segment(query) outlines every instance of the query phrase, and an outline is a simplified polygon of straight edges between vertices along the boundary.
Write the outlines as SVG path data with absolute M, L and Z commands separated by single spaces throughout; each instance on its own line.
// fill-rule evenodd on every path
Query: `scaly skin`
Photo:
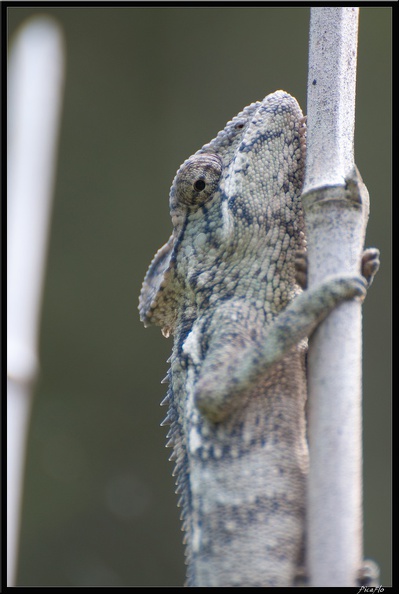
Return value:
M 303 563 L 305 494 L 308 459 L 305 412 L 306 390 L 305 364 L 306 338 L 339 301 L 365 295 L 365 281 L 361 276 L 333 277 L 315 290 L 302 292 L 296 281 L 295 259 L 298 251 L 303 252 L 306 244 L 300 197 L 305 165 L 304 119 L 296 99 L 280 90 L 241 111 L 212 141 L 183 163 L 177 173 L 169 195 L 173 232 L 169 242 L 156 254 L 144 280 L 139 306 L 142 322 L 160 325 L 165 336 L 174 335 L 167 399 L 169 410 L 165 422 L 171 425 L 168 437 L 176 464 L 177 484 L 186 539 L 188 586 L 292 586 Z

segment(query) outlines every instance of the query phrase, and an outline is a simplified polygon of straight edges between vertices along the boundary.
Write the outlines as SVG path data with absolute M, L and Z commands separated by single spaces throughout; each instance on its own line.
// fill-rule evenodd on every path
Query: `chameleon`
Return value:
M 175 338 L 166 381 L 170 386 L 162 404 L 169 405 L 164 424 L 170 425 L 167 446 L 174 448 L 170 459 L 175 461 L 176 491 L 179 497 L 187 567 L 187 586 L 295 586 L 304 566 L 305 494 L 309 461 L 306 434 L 306 361 L 307 339 L 323 318 L 343 300 L 363 299 L 376 267 L 376 252 L 367 249 L 358 273 L 329 277 L 318 286 L 306 289 L 306 239 L 301 197 L 306 155 L 306 120 L 296 99 L 281 89 L 244 108 L 217 136 L 185 161 L 174 176 L 169 201 L 173 231 L 167 243 L 155 254 L 144 280 L 139 301 L 139 314 L 145 326 L 160 325 L 163 335 Z

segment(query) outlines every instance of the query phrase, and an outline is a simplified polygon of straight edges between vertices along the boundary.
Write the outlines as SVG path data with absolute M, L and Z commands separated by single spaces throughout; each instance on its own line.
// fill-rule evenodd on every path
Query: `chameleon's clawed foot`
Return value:
M 381 254 L 377 248 L 368 248 L 362 253 L 361 268 L 361 274 L 365 279 L 367 284 L 367 288 L 369 288 L 373 281 L 374 277 L 379 270 L 380 262 L 379 255 Z M 295 254 L 295 278 L 296 282 L 303 290 L 307 289 L 308 264 L 307 253 L 305 250 L 297 250 Z
M 361 588 L 374 587 L 378 587 L 380 575 L 379 566 L 372 559 L 367 559 L 363 561 L 357 577 L 357 586 Z M 294 581 L 294 587 L 307 587 L 309 584 L 309 579 L 305 567 L 301 566 L 297 570 Z
M 343 275 L 336 275 L 328 277 L 324 280 L 325 285 L 328 289 L 328 291 L 335 303 L 338 303 L 345 300 L 356 299 L 363 301 L 366 296 L 368 287 L 366 279 L 360 275 L 347 274 Z
M 367 281 L 368 287 L 372 284 L 374 277 L 378 270 L 380 265 L 380 258 L 379 260 L 380 253 L 378 249 L 374 248 L 368 248 L 363 252 L 361 264 L 361 274 L 365 277 Z
M 358 586 L 373 587 L 378 586 L 380 574 L 379 570 L 379 566 L 374 561 L 370 559 L 365 559 L 358 573 Z
M 295 254 L 295 279 L 297 284 L 304 290 L 307 288 L 307 275 L 308 267 L 307 252 L 304 250 L 297 250 Z
M 306 569 L 303 565 L 302 565 L 297 568 L 297 570 L 294 579 L 294 587 L 307 587 L 308 585 L 308 577 Z

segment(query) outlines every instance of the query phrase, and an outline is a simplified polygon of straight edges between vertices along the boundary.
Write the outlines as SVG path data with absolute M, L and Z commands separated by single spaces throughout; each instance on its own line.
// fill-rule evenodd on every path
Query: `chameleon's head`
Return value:
M 170 191 L 170 204 L 173 232 L 167 244 L 158 251 L 149 268 L 141 291 L 139 309 L 142 322 L 160 324 L 165 335 L 173 332 L 180 305 L 191 311 L 195 318 L 199 309 L 211 306 L 215 301 L 246 293 L 255 276 L 266 285 L 266 276 L 272 265 L 274 275 L 280 258 L 281 275 L 293 275 L 293 267 L 286 253 L 301 247 L 303 240 L 301 208 L 299 198 L 302 185 L 305 155 L 304 120 L 299 106 L 295 99 L 283 91 L 278 91 L 247 107 L 227 124 L 217 137 L 184 162 L 177 172 Z M 283 255 L 288 264 L 284 267 L 281 259 Z

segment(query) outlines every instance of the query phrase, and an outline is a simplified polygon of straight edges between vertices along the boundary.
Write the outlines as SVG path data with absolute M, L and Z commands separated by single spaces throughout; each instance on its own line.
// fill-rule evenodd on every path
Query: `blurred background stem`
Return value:
M 64 57 L 62 37 L 59 29 L 54 21 L 48 18 L 37 18 L 29 21 L 21 28 L 10 53 L 8 80 L 8 200 L 7 322 L 8 350 L 7 371 L 7 572 L 8 587 L 15 585 L 25 452 L 29 423 L 33 385 L 38 371 L 37 349 L 41 299 L 46 257 L 46 252 L 55 170 L 64 70 Z

